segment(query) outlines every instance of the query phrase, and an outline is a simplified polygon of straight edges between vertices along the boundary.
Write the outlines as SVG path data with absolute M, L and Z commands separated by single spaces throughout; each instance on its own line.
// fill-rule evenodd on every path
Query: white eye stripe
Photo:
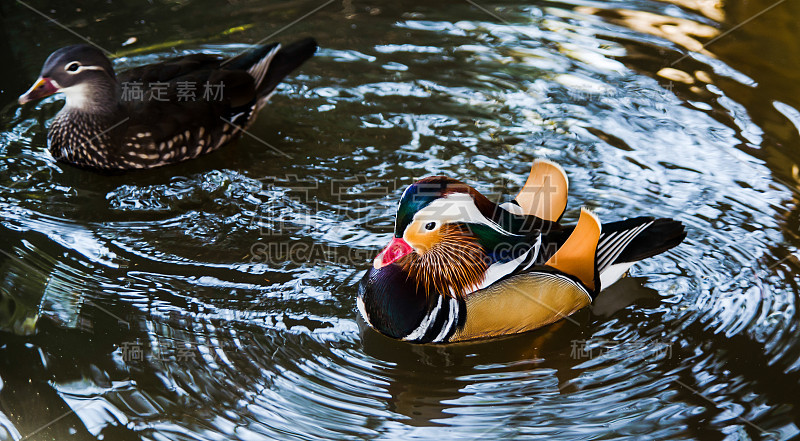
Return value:
M 424 208 L 420 210 L 414 215 L 413 220 L 421 222 L 423 226 L 429 222 L 434 221 L 439 225 L 443 224 L 463 222 L 483 224 L 502 234 L 514 236 L 520 236 L 504 229 L 497 223 L 483 215 L 477 207 L 474 201 L 470 195 L 463 193 L 453 193 L 434 201 Z
M 71 74 L 76 74 L 85 70 L 105 71 L 103 67 L 97 66 L 83 66 L 75 62 L 71 62 L 65 66 L 65 71 Z M 77 69 L 73 70 L 68 70 L 73 66 L 77 66 Z
M 104 71 L 105 69 L 99 66 L 80 66 L 78 70 L 78 71 L 87 70 Z

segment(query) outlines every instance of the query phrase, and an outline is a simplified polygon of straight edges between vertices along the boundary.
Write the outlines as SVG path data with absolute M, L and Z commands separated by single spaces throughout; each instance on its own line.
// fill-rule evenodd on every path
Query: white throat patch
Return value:
M 78 84 L 66 88 L 60 89 L 60 92 L 65 94 L 66 98 L 66 107 L 78 110 L 88 110 L 90 106 L 88 97 L 89 91 L 88 85 L 84 84 Z

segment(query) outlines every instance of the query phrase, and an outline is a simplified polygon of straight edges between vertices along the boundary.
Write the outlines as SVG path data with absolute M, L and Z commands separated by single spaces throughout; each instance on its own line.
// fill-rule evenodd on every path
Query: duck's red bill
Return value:
M 374 265 L 377 268 L 382 268 L 413 252 L 413 248 L 402 238 L 393 238 L 389 245 L 375 258 Z
M 21 105 L 31 101 L 43 98 L 51 95 L 59 91 L 59 88 L 55 86 L 49 78 L 43 78 L 41 76 L 27 92 L 19 97 L 18 101 Z

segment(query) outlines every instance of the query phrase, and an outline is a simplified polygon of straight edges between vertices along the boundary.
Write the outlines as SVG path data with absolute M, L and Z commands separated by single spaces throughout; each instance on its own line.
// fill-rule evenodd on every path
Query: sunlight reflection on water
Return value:
M 713 2 L 540 3 L 534 6 L 505 2 L 485 6 L 506 23 L 466 3 L 446 8 L 383 6 L 375 13 L 326 8 L 292 31 L 314 34 L 324 49 L 281 87 L 251 131 L 293 157 L 289 161 L 248 138 L 191 163 L 142 173 L 99 175 L 54 163 L 44 148 L 44 122 L 58 111 L 59 97 L 23 110 L 12 104 L 4 109 L 0 172 L 1 327 L 27 335 L 40 314 L 36 337 L 10 336 L 0 344 L 2 387 L 0 430 L 28 434 L 69 409 L 73 412 L 37 436 L 120 439 L 136 435 L 149 439 L 459 438 L 580 439 L 787 438 L 797 431 L 798 327 L 793 187 L 784 171 L 799 133 L 789 124 L 798 111 L 772 89 L 758 90 L 760 79 L 701 44 L 719 35 L 725 11 Z M 437 173 L 457 177 L 488 193 L 510 193 L 523 183 L 533 158 L 547 157 L 561 163 L 570 175 L 570 203 L 564 221 L 574 222 L 583 203 L 607 220 L 643 215 L 679 218 L 690 234 L 680 247 L 635 266 L 631 277 L 602 294 L 592 309 L 533 333 L 493 341 L 440 347 L 417 347 L 378 336 L 355 318 L 355 286 L 372 257 L 390 237 L 398 195 L 416 178 Z M 198 23 L 185 38 L 206 38 L 203 21 L 231 28 L 244 19 L 197 1 L 181 6 Z M 292 19 L 252 4 L 247 19 L 281 24 Z M 157 28 L 150 43 L 162 42 L 176 23 L 147 15 Z M 118 68 L 153 62 L 171 51 L 118 59 Z M 122 9 L 100 20 L 99 30 L 111 35 L 127 13 Z M 241 44 L 182 45 L 181 49 L 236 53 Z M 776 125 L 752 99 L 765 93 L 770 111 L 790 119 Z M 36 47 L 28 67 L 35 70 L 49 51 Z M 260 40 L 265 32 L 250 30 L 229 41 Z M 145 14 L 175 15 L 159 4 Z M 53 411 L 15 411 L 40 407 L 40 399 Z

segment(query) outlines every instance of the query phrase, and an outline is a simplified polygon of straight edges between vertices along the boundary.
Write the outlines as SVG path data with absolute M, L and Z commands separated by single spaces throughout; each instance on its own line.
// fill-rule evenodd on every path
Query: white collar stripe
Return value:
M 436 306 L 425 316 L 423 318 L 417 328 L 406 336 L 402 338 L 402 340 L 411 341 L 415 341 L 420 339 L 424 336 L 428 329 L 434 321 L 440 310 L 442 305 L 442 300 L 443 296 L 437 294 L 438 298 Z
M 452 298 L 448 298 L 449 302 L 449 315 L 447 321 L 440 332 L 432 341 L 437 343 L 443 341 L 447 336 L 457 320 L 459 309 L 459 304 L 457 299 Z

